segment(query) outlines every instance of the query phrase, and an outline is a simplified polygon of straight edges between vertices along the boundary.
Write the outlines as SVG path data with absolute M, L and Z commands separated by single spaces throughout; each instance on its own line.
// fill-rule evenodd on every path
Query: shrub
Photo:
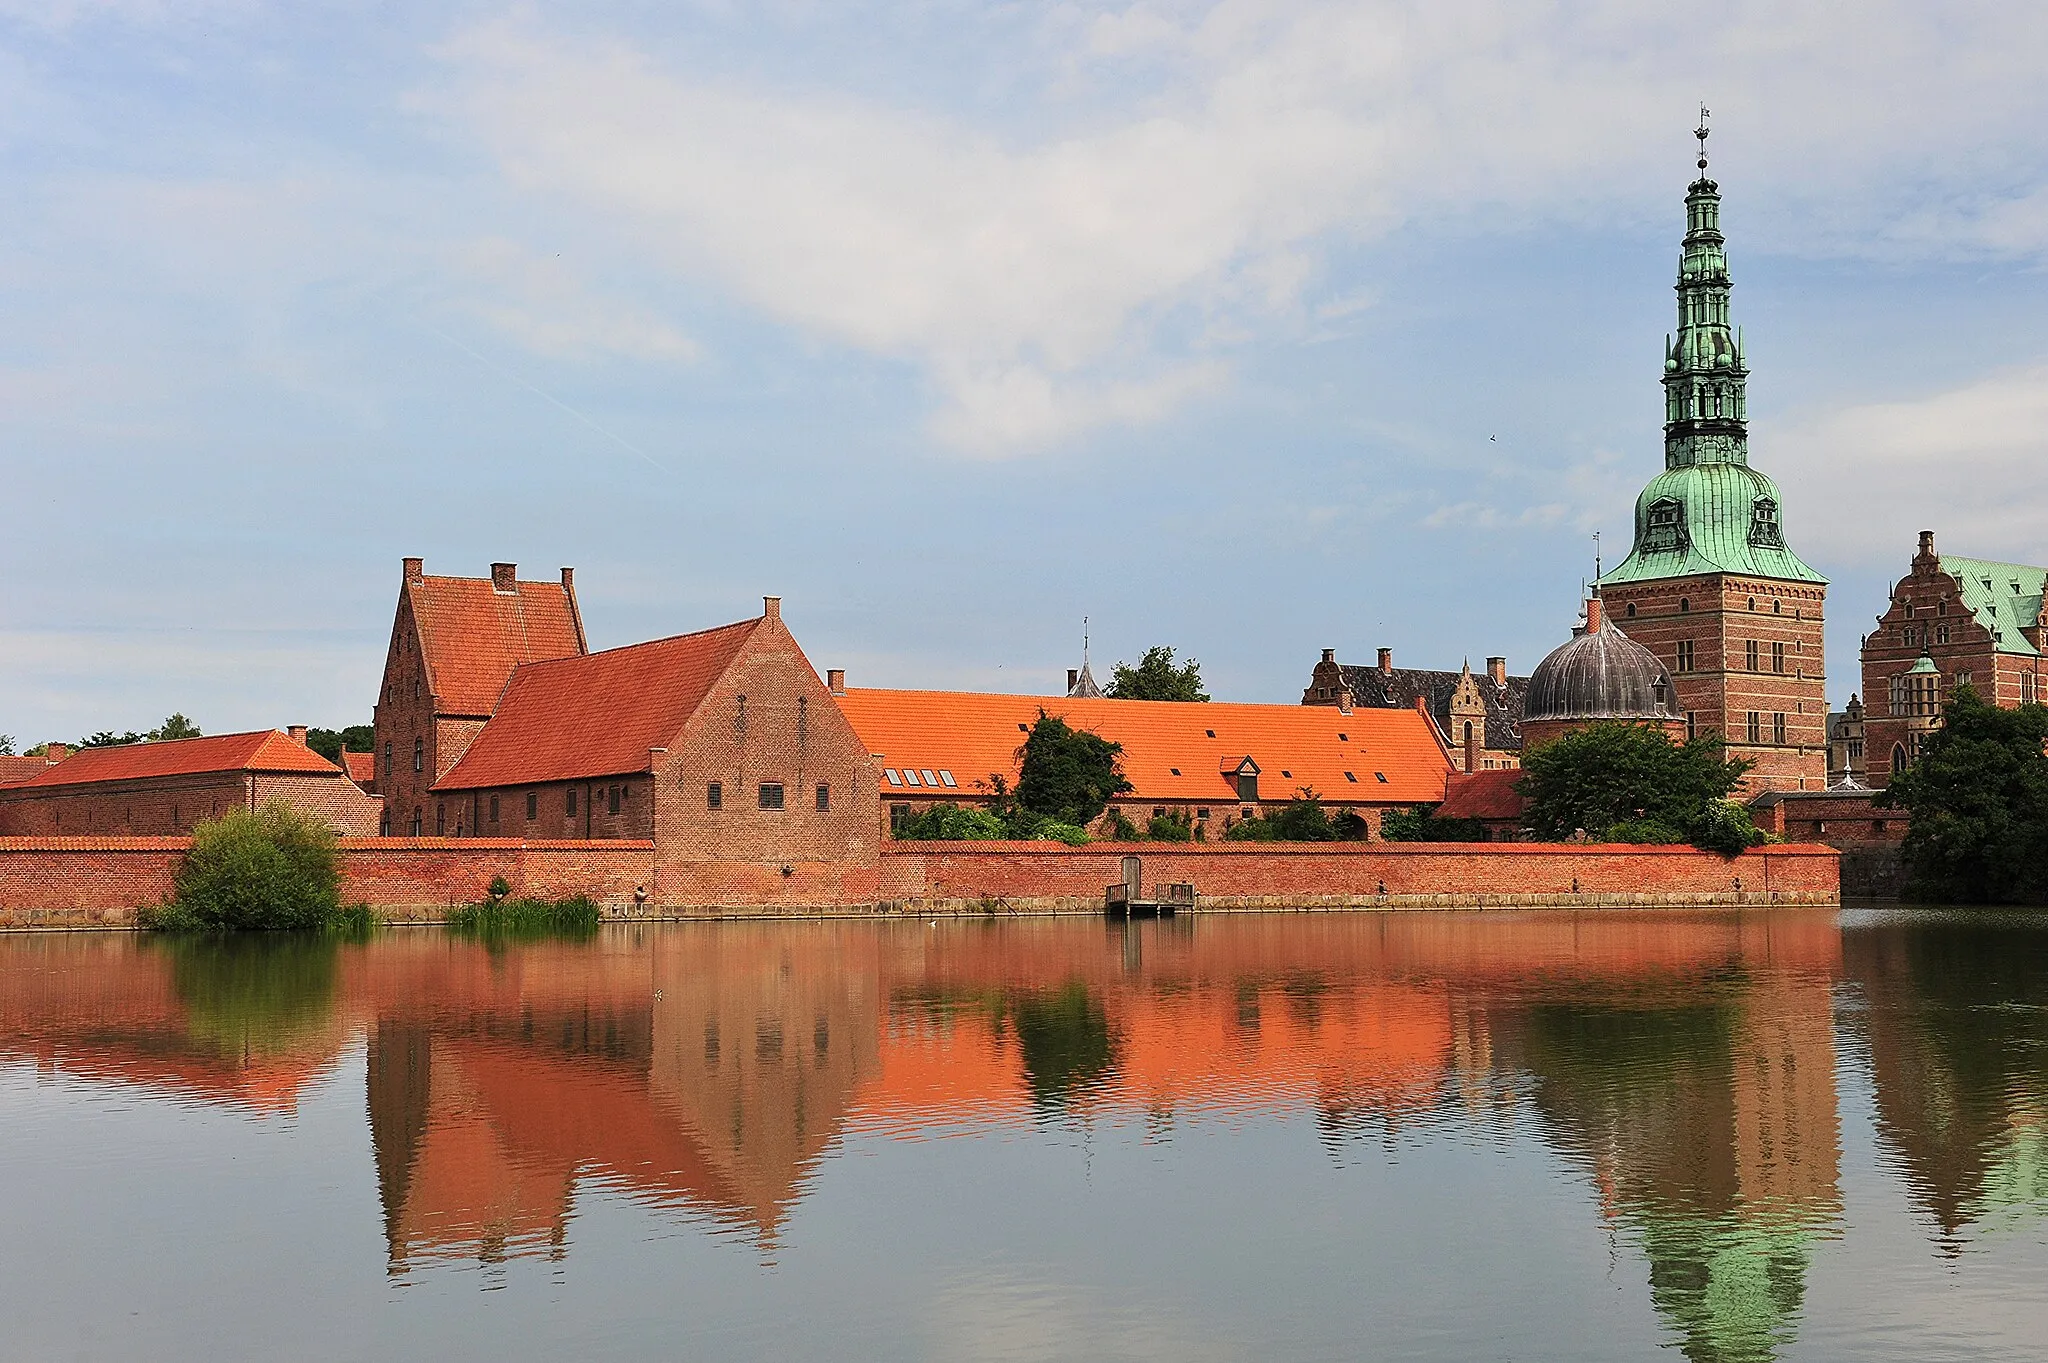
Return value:
M 491 897 L 480 903 L 460 906 L 451 911 L 447 925 L 458 933 L 494 940 L 549 936 L 587 936 L 594 933 L 601 917 L 598 905 L 589 896 L 580 895 L 557 899 Z
M 1077 825 L 1052 820 L 1048 820 L 1039 824 L 1035 834 L 1035 840 L 1051 840 L 1074 846 L 1084 845 L 1092 841 L 1085 829 Z
M 1146 836 L 1148 840 L 1159 842 L 1192 842 L 1194 838 L 1193 822 L 1184 811 L 1175 811 L 1167 814 L 1154 816 L 1148 822 Z
M 997 841 L 1010 836 L 1002 820 L 986 809 L 942 803 L 904 819 L 893 831 L 894 838 L 905 840 L 954 840 Z
M 301 814 L 280 800 L 255 811 L 238 810 L 194 828 L 192 846 L 177 872 L 170 902 L 142 916 L 143 926 L 159 930 L 323 930 L 335 926 L 342 917 L 335 835 L 325 823 Z
M 1756 827 L 1748 810 L 1740 805 L 1728 800 L 1716 800 L 1707 804 L 1693 822 L 1689 830 L 1689 840 L 1698 848 L 1732 857 L 1767 840 L 1766 835 Z
M 1130 818 L 1119 808 L 1112 806 L 1107 811 L 1103 820 L 1103 836 L 1105 840 L 1119 842 L 1140 841 L 1140 831 Z
M 1483 820 L 1468 818 L 1445 818 L 1435 815 L 1435 805 L 1418 805 L 1405 810 L 1389 810 L 1382 816 L 1380 832 L 1382 840 L 1390 842 L 1484 842 L 1490 840 L 1490 834 Z
M 1620 821 L 1604 831 L 1603 840 L 1612 843 L 1635 844 L 1678 844 L 1686 840 L 1681 832 L 1660 821 L 1645 818 Z

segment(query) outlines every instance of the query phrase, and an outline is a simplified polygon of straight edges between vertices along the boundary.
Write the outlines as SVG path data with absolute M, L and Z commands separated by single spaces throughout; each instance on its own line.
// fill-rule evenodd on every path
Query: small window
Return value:
M 622 797 L 620 787 L 615 785 L 608 787 L 607 796 L 608 813 L 612 815 L 620 814 Z
M 821 812 L 830 811 L 830 789 L 828 784 L 817 784 L 815 791 L 815 799 L 816 809 Z
M 1631 618 L 1635 617 L 1637 613 L 1635 602 L 1626 603 L 1625 612 L 1626 617 Z
M 415 837 L 421 836 L 423 831 L 423 819 L 422 810 L 416 806 L 412 812 L 410 828 L 411 835 Z
M 1388 784 L 1388 779 L 1383 772 L 1376 771 L 1374 774 L 1379 784 Z
M 1155 806 L 1152 810 L 1151 817 L 1156 818 L 1163 818 L 1166 814 L 1166 809 L 1162 806 Z
M 379 835 L 387 837 L 391 835 L 391 816 L 389 810 L 385 810 L 380 813 L 380 820 Z M 61 811 L 56 816 L 57 826 L 61 828 Z
M 921 775 L 925 786 L 936 788 L 940 783 L 933 769 L 921 769 Z
M 1243 772 L 1235 776 L 1239 801 L 1253 802 L 1258 800 L 1258 778 L 1255 773 Z
M 895 768 L 889 768 L 884 770 L 884 776 L 890 785 L 899 787 L 903 784 L 901 776 Z
M 1358 779 L 1353 771 L 1346 770 L 1344 774 L 1347 781 L 1353 783 L 1357 783 Z
M 957 783 L 953 773 L 948 769 L 940 769 L 938 773 L 941 783 L 948 788 L 957 788 Z
M 905 767 L 901 772 L 905 786 L 916 787 L 920 784 L 916 771 Z
M 722 809 L 722 782 L 713 781 L 708 783 L 706 789 L 707 808 L 714 810 Z
M 565 812 L 567 816 L 574 817 L 578 811 L 578 791 L 572 787 L 565 792 Z
M 1689 613 L 1690 607 L 1689 598 L 1680 597 L 1678 608 L 1681 613 Z
M 1212 729 L 1207 729 L 1205 732 L 1206 736 L 1212 739 L 1216 737 L 1216 732 Z
M 435 832 L 437 836 L 445 835 L 446 823 L 446 809 L 445 802 L 437 802 L 435 824 Z
M 1747 712 L 1746 719 L 1747 740 L 1751 743 L 1758 743 L 1761 739 L 1760 712 Z
M 1209 808 L 1203 807 L 1198 807 L 1196 813 L 1198 820 L 1207 820 L 1211 817 Z
M 890 818 L 892 831 L 898 830 L 912 817 L 912 807 L 908 804 L 899 803 L 890 805 Z
M 784 789 L 782 783 L 764 782 L 758 786 L 758 802 L 760 810 L 781 811 L 784 807 Z
M 1756 672 L 1760 670 L 1760 656 L 1759 641 L 1753 639 L 1746 641 L 1745 652 L 1747 671 Z
M 1342 732 L 1338 732 L 1337 736 L 1340 742 L 1348 742 L 1348 734 Z
M 1030 726 L 1020 721 L 1017 726 L 1020 732 L 1024 732 L 1028 733 Z
M 1283 769 L 1281 774 L 1284 778 L 1291 779 L 1291 771 Z
M 415 738 L 413 746 L 413 770 L 418 773 L 424 770 L 424 747 L 422 738 Z
M 1170 768 L 1170 773 L 1175 776 L 1179 776 L 1182 774 L 1180 768 L 1174 767 L 1176 768 Z
M 1670 552 L 1683 548 L 1687 542 L 1683 505 L 1675 499 L 1665 498 L 1652 503 L 1646 512 L 1642 536 L 1642 546 L 1645 552 Z
M 383 756 L 383 767 L 384 773 L 388 778 L 393 772 L 393 744 L 389 741 L 385 742 Z
M 1774 713 L 1773 718 L 1773 742 L 1782 746 L 1786 741 L 1786 716 L 1782 713 Z
M 538 816 L 538 797 L 537 792 L 528 792 L 526 799 L 526 819 L 530 822 L 536 820 Z
M 500 822 L 500 805 L 498 796 L 494 794 L 489 797 L 488 806 L 488 815 L 490 824 L 494 826 Z

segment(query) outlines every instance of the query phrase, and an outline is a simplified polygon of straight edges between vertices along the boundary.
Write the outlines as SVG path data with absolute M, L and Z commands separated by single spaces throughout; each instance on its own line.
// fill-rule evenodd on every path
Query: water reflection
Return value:
M 1897 915 L 1842 930 L 1832 913 L 1493 914 L 1206 918 L 1115 927 L 1049 920 L 931 925 L 737 924 L 606 930 L 592 940 L 483 947 L 434 932 L 390 932 L 369 943 L 146 943 L 115 936 L 15 938 L 0 944 L 0 1057 L 32 1063 L 45 1080 L 111 1084 L 254 1113 L 291 1113 L 308 1084 L 362 1045 L 369 1142 L 388 1272 L 403 1279 L 438 1263 L 572 1255 L 580 1199 L 600 1189 L 747 1242 L 772 1260 L 793 1216 L 844 1142 L 1077 1128 L 1099 1138 L 1170 1144 L 1180 1131 L 1298 1120 L 1305 1151 L 1338 1164 L 1397 1157 L 1405 1142 L 1504 1142 L 1531 1131 L 1583 1188 L 1587 1213 L 1641 1253 L 1649 1299 L 1669 1340 L 1691 1360 L 1771 1359 L 1796 1335 L 1818 1246 L 1844 1233 L 1835 992 L 1845 989 L 1844 1044 L 1869 1053 L 1881 1139 L 1940 1245 L 2048 1210 L 2048 923 Z

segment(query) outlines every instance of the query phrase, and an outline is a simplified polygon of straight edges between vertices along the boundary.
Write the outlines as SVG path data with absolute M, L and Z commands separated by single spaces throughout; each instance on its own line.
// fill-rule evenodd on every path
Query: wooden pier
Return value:
M 1149 897 L 1143 893 L 1141 858 L 1126 855 L 1123 859 L 1123 880 L 1105 887 L 1104 913 L 1112 918 L 1167 917 L 1182 909 L 1194 909 L 1196 902 L 1194 885 L 1185 882 L 1153 884 Z

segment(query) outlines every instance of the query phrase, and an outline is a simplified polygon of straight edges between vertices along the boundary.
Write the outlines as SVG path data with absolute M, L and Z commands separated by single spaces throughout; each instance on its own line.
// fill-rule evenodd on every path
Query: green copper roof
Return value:
M 2038 652 L 2022 631 L 2036 623 L 2041 612 L 2044 584 L 2048 584 L 2048 570 L 2033 566 L 1941 555 L 1940 568 L 1958 582 L 1963 605 L 1992 636 L 1999 651 L 2034 656 Z
M 1637 499 L 1633 548 L 1621 564 L 1601 578 L 1603 585 L 1717 572 L 1737 573 L 1767 578 L 1823 584 L 1828 580 L 1805 564 L 1783 542 L 1779 492 L 1770 478 L 1744 463 L 1715 462 L 1669 469 L 1651 480 Z
M 1930 674 L 1937 673 L 1938 669 L 1930 654 L 1924 651 L 1909 670 L 1907 674 Z
M 1771 479 L 1748 466 L 1746 415 L 1746 360 L 1740 334 L 1730 326 L 1730 279 L 1719 215 L 1718 185 L 1703 175 L 1687 188 L 1687 223 L 1677 280 L 1679 330 L 1665 348 L 1663 383 L 1666 391 L 1665 472 L 1653 479 L 1638 498 L 1631 552 L 1601 583 L 1620 583 L 1720 572 L 1818 584 L 1828 580 L 1801 561 L 1784 543 L 1781 497 Z M 1703 127 L 1701 169 L 1705 167 Z

